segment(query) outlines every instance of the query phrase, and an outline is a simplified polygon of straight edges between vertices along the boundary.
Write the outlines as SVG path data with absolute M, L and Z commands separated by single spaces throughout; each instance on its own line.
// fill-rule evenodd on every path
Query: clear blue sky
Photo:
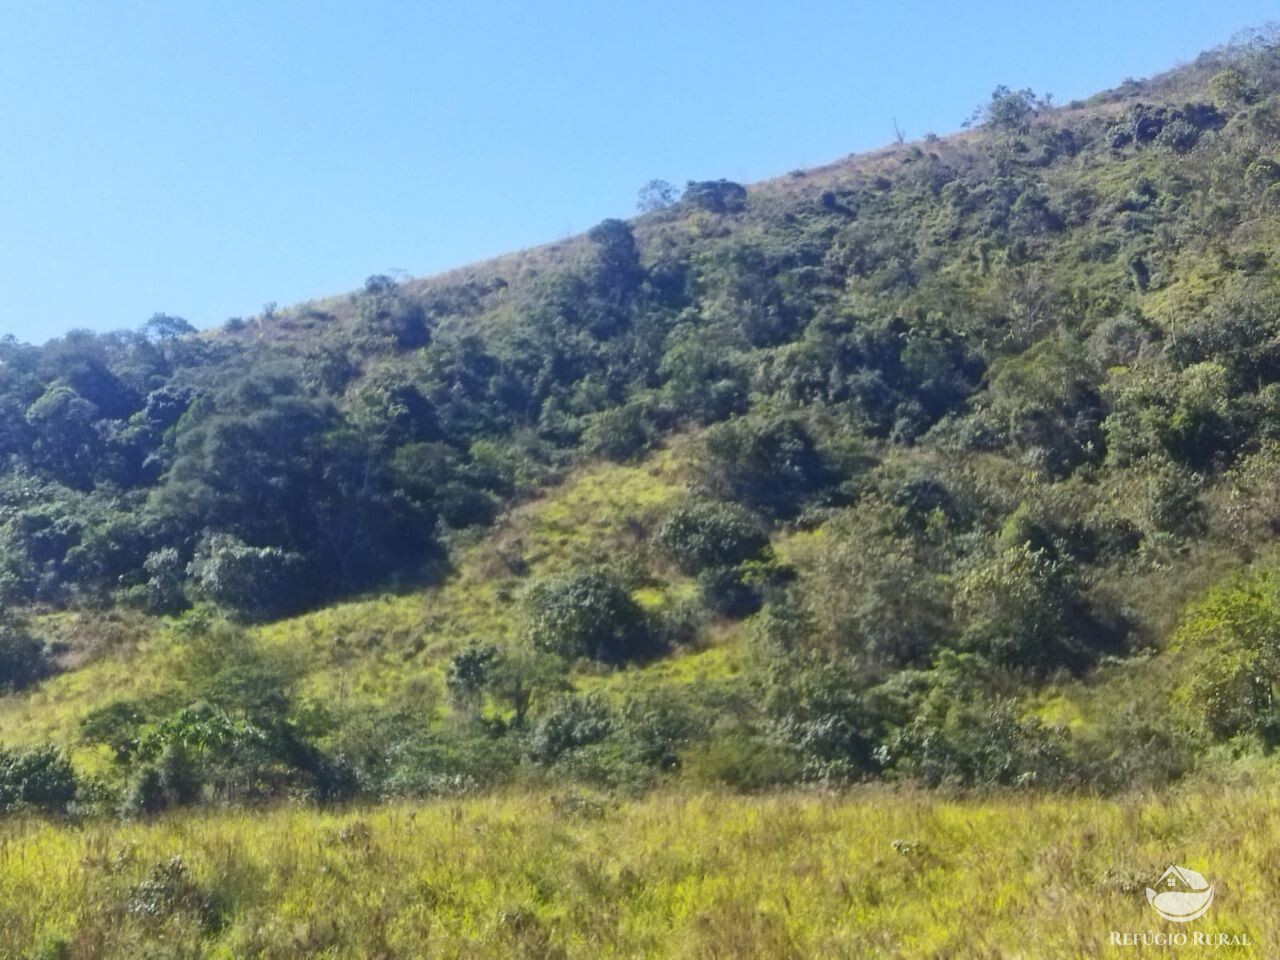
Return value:
M 954 130 L 998 82 L 1053 93 L 1059 102 L 1168 67 L 1275 15 L 1275 5 L 1261 0 L 1059 0 L 1053 4 L 1011 0 L 858 0 L 578 2 L 531 0 L 435 2 L 165 2 L 6 0 L 0 6 L 0 330 L 37 343 L 74 327 L 134 327 L 159 310 L 204 324 L 354 287 L 370 274 L 398 269 L 421 275 L 582 230 L 601 219 L 633 212 L 636 189 L 650 178 L 756 180 L 882 144 L 891 138 L 893 119 L 911 136 Z

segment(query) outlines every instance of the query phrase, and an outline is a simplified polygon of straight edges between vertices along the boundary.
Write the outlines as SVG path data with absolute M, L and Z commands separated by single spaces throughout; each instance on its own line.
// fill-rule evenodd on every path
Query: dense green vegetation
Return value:
M 1280 590 L 1269 544 L 1280 524 L 1280 43 L 1270 34 L 1202 56 L 1194 65 L 1057 109 L 1031 92 L 999 87 L 965 134 L 904 145 L 748 189 L 728 181 L 646 186 L 636 221 L 607 220 L 578 239 L 423 282 L 372 277 L 357 294 L 235 321 L 206 335 L 162 314 L 134 334 L 73 333 L 40 347 L 0 342 L 0 598 L 0 719 L 0 807 L 144 816 L 191 804 L 434 796 L 546 780 L 635 792 L 672 779 L 745 788 L 886 778 L 935 785 L 1118 789 L 1166 783 L 1202 765 L 1271 750 L 1280 734 L 1275 696 Z

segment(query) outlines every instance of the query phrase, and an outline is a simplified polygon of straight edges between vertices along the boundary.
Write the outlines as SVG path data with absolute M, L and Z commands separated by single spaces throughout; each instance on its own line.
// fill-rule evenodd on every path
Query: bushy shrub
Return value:
M 129 915 L 147 923 L 161 924 L 183 916 L 195 921 L 204 933 L 213 933 L 221 927 L 225 919 L 223 909 L 216 899 L 192 878 L 189 870 L 181 857 L 176 856 L 166 861 L 155 864 L 145 877 L 130 889 L 126 908 Z
M 894 770 L 932 786 L 1053 786 L 1065 783 L 1072 773 L 1064 734 L 1033 719 L 1022 719 L 1015 704 L 1000 701 L 986 702 L 979 700 L 955 703 L 920 715 L 890 739 L 880 754 L 882 762 Z
M 607 701 L 600 695 L 568 695 L 555 702 L 538 720 L 531 733 L 529 751 L 531 758 L 542 764 L 553 764 L 571 751 L 602 742 L 615 730 L 616 720 Z
M 1214 737 L 1225 738 L 1249 732 L 1271 743 L 1280 742 L 1280 706 L 1277 702 L 1274 677 L 1280 676 L 1280 592 L 1273 569 L 1266 569 L 1217 585 L 1193 605 L 1173 636 L 1171 646 L 1189 659 L 1191 666 L 1177 693 L 1178 700 L 1192 716 L 1197 716 Z
M 737 503 L 769 517 L 785 518 L 796 515 L 810 497 L 833 479 L 808 430 L 796 419 L 762 420 L 743 419 L 712 427 L 706 434 L 701 455 L 696 462 L 695 485 L 714 498 Z
M 7 614 L 0 618 L 0 692 L 13 692 L 26 688 L 54 672 L 54 665 L 44 644 L 31 635 L 26 623 Z
M 104 745 L 110 749 L 118 763 L 127 763 L 137 749 L 140 730 L 148 719 L 150 711 L 147 704 L 130 700 L 118 700 L 92 710 L 82 717 L 80 723 L 80 737 L 87 743 Z
M 180 744 L 167 744 L 157 758 L 137 767 L 127 784 L 120 812 L 127 817 L 148 816 L 174 807 L 192 804 L 200 797 L 202 782 L 186 747 Z
M 507 782 L 523 758 L 522 739 L 514 736 L 499 736 L 492 728 L 469 726 L 444 733 L 400 730 L 394 735 L 383 759 L 385 763 L 370 780 L 370 789 L 377 795 L 387 797 L 429 797 L 458 795 Z
M 0 748 L 0 812 L 9 811 L 19 806 L 28 807 L 51 813 L 64 813 L 76 796 L 78 783 L 74 769 L 64 754 L 54 746 L 41 746 L 22 751 L 13 751 Z
M 1197 757 L 1204 751 L 1203 738 L 1194 734 L 1181 716 L 1169 710 L 1153 717 L 1148 711 L 1149 703 L 1138 703 L 1105 717 L 1096 730 L 1076 738 L 1072 744 L 1073 764 L 1078 768 L 1080 780 L 1095 789 L 1122 791 L 1145 787 L 1156 788 L 1176 781 L 1194 769 Z
M 1007 668 L 1043 672 L 1058 667 L 1078 668 L 1086 664 L 1098 647 L 1106 647 L 1110 639 L 1091 616 L 1081 596 L 1075 576 L 1067 564 L 1025 544 L 1009 548 L 989 562 L 970 571 L 961 582 L 956 601 L 956 617 L 961 627 L 961 645 Z
M 866 681 L 856 661 L 804 655 L 776 660 L 769 668 L 766 705 L 774 738 L 793 752 L 804 779 L 832 783 L 846 782 L 867 776 L 879 768 L 875 750 L 882 738 L 885 718 L 868 696 Z
M 763 601 L 760 590 L 746 579 L 742 570 L 734 567 L 714 567 L 705 569 L 698 574 L 697 581 L 700 597 L 705 606 L 716 615 L 739 620 L 759 611 Z
M 694 783 L 725 786 L 742 791 L 755 791 L 794 782 L 801 777 L 801 764 L 794 752 L 768 735 L 743 729 L 712 730 L 707 739 L 698 743 L 682 754 L 682 772 Z
M 834 521 L 827 527 L 825 548 L 817 558 L 811 575 L 799 584 L 809 623 L 814 627 L 810 641 L 828 650 L 859 654 L 870 663 L 905 665 L 922 660 L 949 635 L 949 582 L 928 566 L 917 544 L 899 534 L 894 510 L 876 499 L 868 502 Z
M 275 547 L 253 547 L 228 534 L 212 534 L 203 541 L 188 569 L 193 587 L 198 595 L 249 619 L 265 619 L 302 609 L 311 598 L 313 584 L 308 581 L 305 560 L 300 554 Z
M 643 611 L 614 577 L 602 571 L 585 571 L 559 579 L 545 580 L 534 584 L 527 597 L 528 617 L 527 636 L 534 647 L 569 658 L 586 657 L 615 664 L 654 654 L 654 634 Z
M 723 214 L 740 212 L 746 207 L 747 197 L 747 190 L 739 184 L 723 179 L 713 181 L 688 181 L 681 200 L 686 203 L 709 212 Z
M 709 568 L 733 567 L 760 556 L 768 546 L 768 538 L 746 511 L 728 504 L 694 503 L 674 510 L 658 529 L 655 540 L 659 548 L 686 574 L 695 575 Z
M 609 460 L 623 462 L 634 458 L 644 451 L 649 442 L 649 430 L 642 411 L 637 405 L 626 405 L 592 415 L 582 438 L 583 445 L 588 452 Z
M 679 340 L 666 350 L 657 370 L 664 381 L 660 398 L 672 417 L 701 423 L 713 423 L 743 411 L 747 405 L 747 374 L 741 359 L 735 355 L 708 345 L 691 334 L 685 339 Z
M 501 657 L 501 651 L 493 644 L 477 644 L 473 643 L 451 657 L 446 666 L 445 683 L 453 706 L 466 710 L 474 710 L 478 708 L 485 688 L 489 681 L 494 667 Z
M 630 696 L 624 701 L 618 714 L 618 732 L 623 740 L 628 757 L 635 762 L 667 771 L 678 765 L 681 750 L 706 732 L 704 722 L 687 698 L 680 694 L 668 691 L 652 691 Z
M 1007 359 L 994 369 L 984 411 L 994 428 L 1022 453 L 1026 462 L 1050 476 L 1062 476 L 1084 463 L 1099 461 L 1105 452 L 1102 425 L 1105 413 L 1099 388 L 1100 377 L 1080 343 L 1071 337 L 1044 339 L 1019 356 Z
M 188 606 L 183 587 L 185 568 L 175 547 L 165 547 L 149 554 L 144 562 L 144 569 L 148 576 L 145 588 L 146 607 L 153 612 L 163 614 L 174 614 Z

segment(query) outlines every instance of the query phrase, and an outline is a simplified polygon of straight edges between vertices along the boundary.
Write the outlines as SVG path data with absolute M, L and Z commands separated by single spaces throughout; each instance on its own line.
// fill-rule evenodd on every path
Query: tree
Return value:
M 999 85 L 993 91 L 989 102 L 977 109 L 965 125 L 982 124 L 1001 131 L 1015 133 L 1024 132 L 1037 112 L 1049 105 L 1050 97 L 1038 98 L 1030 87 L 1014 91 L 1006 85 Z
M 491 696 L 496 703 L 512 711 L 511 724 L 514 728 L 522 728 L 530 710 L 538 700 L 550 692 L 562 690 L 565 686 L 565 664 L 555 656 L 521 646 L 504 647 L 494 644 L 471 644 L 453 656 L 447 665 L 445 680 L 451 702 L 458 708 L 474 714 L 482 707 L 485 694 Z
M 640 213 L 652 213 L 666 208 L 674 204 L 679 198 L 677 189 L 667 181 L 659 179 L 654 179 L 645 184 L 639 191 L 638 196 L 637 208 Z
M 496 702 L 512 711 L 511 726 L 517 729 L 523 728 L 530 711 L 551 694 L 561 692 L 567 688 L 566 665 L 558 656 L 521 646 L 511 646 L 503 650 L 488 672 L 487 689 Z
M 682 197 L 683 201 L 708 212 L 720 214 L 730 214 L 742 212 L 747 206 L 747 191 L 742 185 L 723 179 L 712 181 L 689 181 Z
M 553 705 L 538 721 L 532 733 L 530 744 L 530 755 L 535 761 L 545 764 L 553 763 L 571 751 L 601 742 L 611 734 L 616 726 L 613 712 L 607 700 L 599 694 L 566 695 Z
M 887 505 L 873 501 L 854 514 L 831 525 L 828 548 L 821 552 L 811 578 L 806 581 L 806 598 L 809 616 L 825 649 L 857 654 L 869 665 L 901 666 L 926 660 L 947 634 L 950 616 L 946 579 L 930 569 L 911 540 L 896 535 L 887 519 L 894 513 Z
M 609 460 L 621 462 L 633 459 L 645 449 L 649 441 L 649 434 L 643 411 L 638 405 L 631 404 L 606 410 L 593 415 L 582 437 L 583 446 L 589 452 Z
M 1010 669 L 1043 672 L 1058 667 L 1080 668 L 1089 662 L 1094 644 L 1107 639 L 1089 615 L 1073 573 L 1067 564 L 1025 543 L 1008 549 L 982 566 L 976 567 L 962 579 L 955 603 L 956 617 L 961 627 L 961 646 Z
M 1237 577 L 1219 585 L 1194 604 L 1172 638 L 1171 647 L 1191 661 L 1176 698 L 1193 716 L 1197 716 L 1215 737 L 1226 738 L 1243 733 L 1255 733 L 1271 744 L 1280 741 L 1280 701 L 1277 697 L 1276 678 L 1280 676 L 1280 590 L 1274 569 L 1265 569 L 1255 574 Z
M 211 533 L 202 542 L 188 568 L 193 588 L 198 595 L 250 619 L 266 619 L 302 609 L 311 599 L 313 585 L 307 577 L 307 565 L 303 555 L 276 547 L 253 547 L 230 534 Z
M 614 577 L 601 571 L 583 571 L 563 578 L 539 581 L 530 590 L 527 597 L 528 617 L 527 636 L 535 648 L 570 658 L 587 657 L 614 664 L 647 656 L 654 652 L 655 638 L 641 609 Z
M 738 503 L 769 517 L 789 517 L 798 513 L 807 499 L 830 480 L 830 474 L 809 433 L 796 419 L 763 420 L 743 419 L 715 426 L 706 432 L 702 455 L 695 463 L 695 483 L 712 497 Z
M 1216 100 L 1225 107 L 1234 108 L 1248 103 L 1256 98 L 1257 92 L 1250 84 L 1244 74 L 1234 68 L 1228 68 L 1216 74 L 1210 81 L 1210 88 Z
M 697 503 L 675 509 L 659 528 L 655 538 L 656 543 L 684 574 L 695 575 L 709 568 L 732 567 L 761 556 L 768 546 L 769 539 L 746 511 L 731 504 Z
M 445 673 L 445 683 L 451 703 L 457 708 L 470 712 L 476 712 L 481 705 L 483 693 L 489 683 L 495 666 L 501 660 L 501 651 L 494 644 L 480 644 L 472 643 L 449 659 Z
M 189 322 L 182 318 L 161 313 L 155 313 L 144 325 L 143 330 L 148 339 L 158 342 L 167 342 L 196 332 L 196 328 Z
M 96 423 L 101 415 L 100 409 L 65 382 L 54 382 L 26 411 L 25 419 L 35 432 L 32 454 L 33 461 L 66 485 L 79 489 L 92 489 L 95 471 L 99 466 L 103 445 Z
M 146 604 L 151 611 L 163 614 L 176 612 L 185 607 L 187 603 L 183 589 L 185 568 L 175 547 L 165 547 L 149 554 L 144 562 L 144 569 L 148 576 L 145 588 Z
M 0 748 L 0 812 L 8 811 L 19 805 L 56 813 L 64 812 L 75 797 L 78 787 L 77 779 L 72 765 L 63 753 L 53 746 L 41 746 L 18 752 Z
M 44 644 L 31 635 L 25 622 L 6 613 L 0 619 L 0 691 L 15 692 L 36 683 L 51 673 L 53 668 Z
M 386 341 L 394 349 L 404 350 L 424 347 L 431 341 L 431 332 L 422 304 L 407 295 L 390 277 L 374 276 L 366 281 L 363 295 L 359 301 L 358 316 L 363 332 L 376 340 Z

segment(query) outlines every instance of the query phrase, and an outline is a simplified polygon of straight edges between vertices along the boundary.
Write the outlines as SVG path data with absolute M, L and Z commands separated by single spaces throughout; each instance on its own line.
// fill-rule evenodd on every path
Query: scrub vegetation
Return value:
M 197 330 L 160 314 L 135 333 L 71 333 L 42 347 L 0 341 L 0 953 L 26 957 L 1098 955 L 1109 929 L 1150 919 L 1141 890 L 1173 860 L 1223 879 L 1210 924 L 1273 947 L 1268 829 L 1280 728 L 1280 553 L 1280 36 L 1263 30 L 1177 70 L 1066 105 L 1001 85 L 960 135 L 906 143 L 765 183 L 646 184 L 636 220 L 607 220 L 579 238 L 422 281 L 371 277 L 357 293 Z

